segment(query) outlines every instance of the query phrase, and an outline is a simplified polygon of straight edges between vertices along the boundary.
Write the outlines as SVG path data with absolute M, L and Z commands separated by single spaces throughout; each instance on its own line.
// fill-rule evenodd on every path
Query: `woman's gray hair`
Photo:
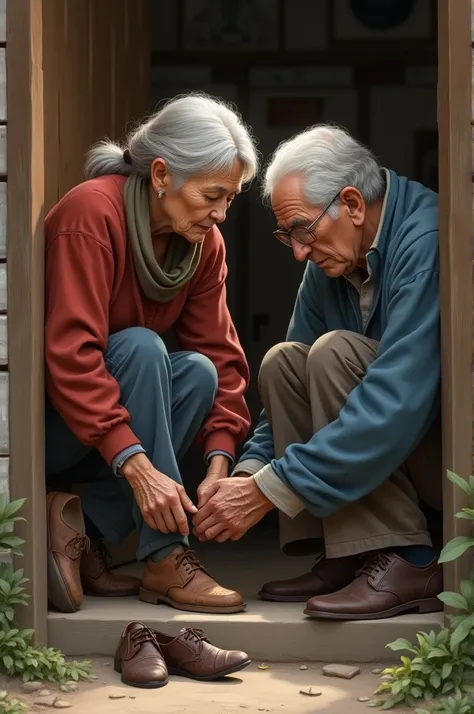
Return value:
M 158 158 L 164 158 L 177 187 L 192 176 L 220 173 L 232 170 L 236 158 L 242 162 L 244 169 L 243 182 L 251 182 L 258 170 L 258 155 L 251 132 L 235 109 L 221 99 L 202 93 L 195 92 L 170 99 L 155 113 L 130 133 L 122 145 L 108 140 L 101 141 L 90 149 L 86 158 L 85 171 L 86 179 L 112 174 L 128 175 L 135 173 L 149 178 L 153 161 Z
M 359 190 L 367 204 L 371 204 L 384 194 L 384 181 L 379 163 L 370 150 L 355 139 L 344 129 L 330 124 L 318 124 L 300 133 L 279 145 L 270 160 L 264 176 L 263 193 L 265 198 L 270 198 L 275 186 L 282 178 L 295 173 L 302 174 L 302 187 L 305 198 L 311 205 L 323 207 L 329 203 L 337 193 L 347 186 L 353 186 Z M 335 219 L 340 212 L 336 201 L 327 213 Z

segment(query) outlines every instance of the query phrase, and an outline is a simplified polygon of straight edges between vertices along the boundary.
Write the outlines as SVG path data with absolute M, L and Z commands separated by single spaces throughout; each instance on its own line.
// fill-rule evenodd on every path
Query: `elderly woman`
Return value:
M 240 594 L 217 585 L 188 547 L 188 514 L 197 513 L 182 484 L 178 463 L 196 437 L 203 446 L 209 471 L 198 492 L 200 499 L 216 480 L 227 476 L 238 443 L 246 437 L 250 420 L 244 397 L 249 378 L 248 367 L 226 304 L 225 244 L 217 225 L 225 220 L 228 207 L 257 171 L 257 154 L 252 137 L 239 116 L 223 102 L 199 93 L 174 98 L 131 133 L 123 147 L 107 141 L 95 146 L 87 156 L 86 181 L 70 191 L 50 212 L 46 220 L 46 318 L 45 343 L 47 378 L 46 431 L 46 468 L 48 488 L 49 596 L 54 607 L 73 612 L 81 607 L 83 593 L 105 596 L 139 595 L 150 604 L 164 602 L 179 609 L 211 613 L 234 613 L 245 608 Z M 139 539 L 137 558 L 146 563 L 142 581 L 109 572 L 102 539 L 118 544 L 136 528 Z M 161 336 L 172 328 L 182 351 L 169 353 Z M 67 492 L 72 483 L 86 481 L 81 499 Z

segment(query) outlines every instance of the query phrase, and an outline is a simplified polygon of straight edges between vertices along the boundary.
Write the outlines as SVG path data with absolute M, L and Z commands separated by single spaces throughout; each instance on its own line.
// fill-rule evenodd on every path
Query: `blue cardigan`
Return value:
M 315 434 L 307 443 L 289 445 L 282 458 L 275 460 L 272 431 L 264 411 L 252 438 L 246 444 L 240 462 L 253 458 L 270 465 L 278 478 L 300 498 L 306 508 L 318 517 L 326 517 L 351 502 L 357 501 L 380 485 L 410 454 L 429 428 L 440 407 L 439 256 L 438 243 L 438 198 L 436 193 L 391 171 L 385 213 L 378 243 L 367 255 L 374 283 L 373 307 L 364 331 L 359 304 L 352 288 L 344 277 L 330 279 L 314 263 L 308 263 L 299 290 L 286 339 L 312 345 L 321 335 L 334 330 L 349 330 L 380 341 L 376 360 L 369 366 L 365 378 L 350 394 L 338 418 Z

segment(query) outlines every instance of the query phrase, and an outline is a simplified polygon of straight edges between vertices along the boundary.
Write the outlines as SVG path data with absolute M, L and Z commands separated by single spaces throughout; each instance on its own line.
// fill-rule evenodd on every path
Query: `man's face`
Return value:
M 351 187 L 341 189 L 337 204 L 339 208 L 339 217 L 333 220 L 326 212 L 311 230 L 312 235 L 297 232 L 297 237 L 304 236 L 304 245 L 292 235 L 291 246 L 295 260 L 301 261 L 308 260 L 317 264 L 330 277 L 338 277 L 352 272 L 358 264 L 361 250 L 362 230 L 365 213 L 365 204 L 358 190 Z M 324 212 L 327 206 L 311 206 L 303 195 L 301 174 L 292 174 L 281 179 L 276 185 L 272 194 L 272 207 L 278 223 L 278 228 L 288 231 L 298 226 L 308 226 Z

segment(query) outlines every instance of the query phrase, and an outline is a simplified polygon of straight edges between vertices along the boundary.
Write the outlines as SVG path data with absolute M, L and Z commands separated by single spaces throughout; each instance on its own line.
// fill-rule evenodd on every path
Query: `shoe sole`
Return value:
M 117 592 L 111 593 L 101 593 L 93 592 L 89 590 L 84 590 L 84 595 L 93 597 L 108 598 L 113 598 L 128 597 L 137 596 L 140 590 L 136 589 L 132 591 L 123 592 L 115 593 Z
M 246 609 L 245 603 L 239 606 L 219 607 L 212 607 L 198 606 L 177 602 L 163 595 L 140 588 L 139 600 L 155 605 L 166 604 L 176 609 L 185 611 L 209 614 L 233 614 L 241 612 Z
M 155 681 L 144 683 L 137 683 L 129 681 L 121 677 L 121 682 L 126 685 L 132 687 L 143 689 L 155 689 L 160 688 L 168 684 L 169 680 L 161 681 Z
M 60 570 L 55 560 L 51 549 L 50 538 L 50 530 L 49 526 L 50 520 L 50 511 L 51 503 L 48 503 L 48 550 L 47 565 L 48 587 L 48 599 L 53 606 L 60 611 L 66 613 L 72 613 L 77 612 L 80 608 L 76 606 L 72 600 Z
M 123 677 L 121 673 L 121 669 L 114 665 L 114 671 L 121 675 L 121 682 L 126 685 L 129 686 L 142 689 L 155 689 L 160 688 L 167 685 L 169 681 L 168 679 L 162 681 L 160 680 L 142 683 L 138 682 L 134 682 L 127 680 Z
M 279 596 L 270 594 L 264 591 L 260 591 L 258 594 L 259 599 L 266 601 L 283 602 L 292 602 L 294 603 L 307 602 L 310 598 L 314 596 L 314 593 L 306 596 L 287 596 L 283 595 Z
M 252 663 L 250 659 L 227 670 L 212 675 L 204 676 L 196 676 L 183 670 L 172 668 L 168 668 L 169 675 L 185 677 L 194 680 L 194 681 L 207 682 L 218 680 L 230 675 L 241 671 Z
M 442 603 L 436 598 L 412 601 L 381 612 L 365 614 L 350 614 L 330 612 L 322 612 L 305 609 L 304 614 L 314 619 L 336 620 L 355 621 L 384 619 L 407 613 L 414 613 L 425 614 L 442 611 L 443 607 Z

